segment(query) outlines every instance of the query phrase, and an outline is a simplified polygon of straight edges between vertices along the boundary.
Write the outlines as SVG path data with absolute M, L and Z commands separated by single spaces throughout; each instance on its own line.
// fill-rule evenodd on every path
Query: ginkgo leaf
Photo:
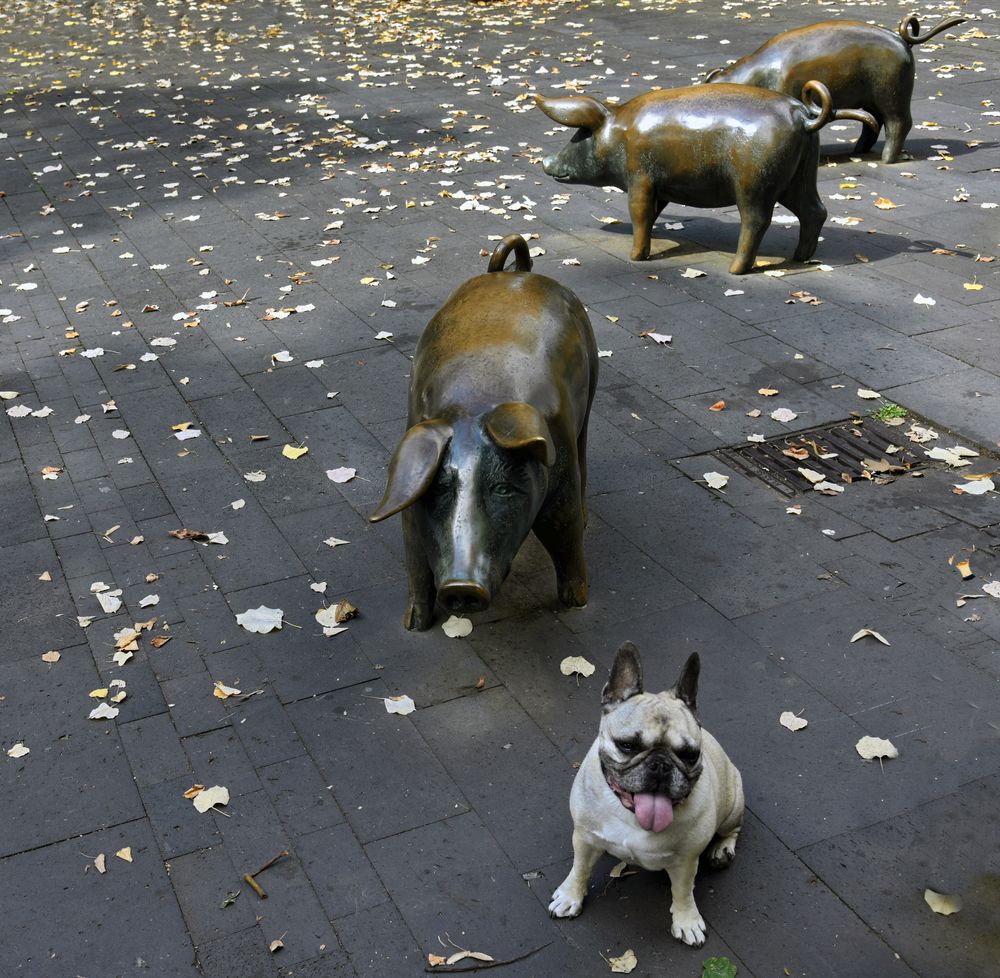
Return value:
M 297 447 L 287 443 L 282 450 L 282 455 L 287 458 L 293 460 L 297 459 L 305 455 L 309 452 L 309 448 L 306 446 Z
M 383 698 L 384 705 L 388 713 L 407 715 L 411 713 L 415 710 L 415 704 L 411 697 L 404 695 Z
M 30 749 L 25 746 L 22 742 L 18 742 L 9 749 L 6 752 L 8 756 L 14 759 L 18 759 L 30 753 Z
M 963 901 L 961 897 L 957 895 L 942 894 L 928 888 L 924 892 L 924 899 L 928 906 L 936 913 L 943 915 L 950 915 L 960 911 L 963 906 Z
M 672 342 L 672 335 L 661 334 L 654 331 L 650 331 L 643 334 L 646 337 L 653 340 L 657 345 L 664 345 Z
M 608 958 L 608 962 L 612 973 L 618 973 L 629 974 L 636 968 L 638 963 L 636 955 L 632 949 L 628 949 L 621 956 Z
M 875 639 L 886 646 L 892 645 L 885 637 L 875 630 L 866 627 L 859 630 L 851 637 L 850 642 L 853 643 L 865 637 L 871 637 Z
M 882 396 L 879 392 L 872 390 L 859 388 L 857 391 L 857 397 L 864 399 L 877 399 Z
M 714 471 L 705 473 L 703 477 L 705 482 L 710 488 L 718 490 L 724 489 L 731 477 Z
M 237 622 L 248 631 L 261 634 L 265 634 L 281 628 L 283 613 L 282 609 L 275 609 L 262 605 L 236 615 Z
M 596 670 L 596 666 L 581 656 L 570 656 L 563 659 L 560 663 L 560 672 L 564 675 L 569 676 L 575 673 L 587 677 L 591 676 Z
M 246 481 L 255 483 L 264 481 L 266 478 L 266 473 L 262 471 L 258 470 L 255 471 L 244 473 L 244 478 Z
M 708 274 L 703 271 L 689 267 L 682 273 L 681 277 L 689 279 L 704 277 Z
M 790 711 L 784 711 L 779 718 L 779 723 L 791 731 L 795 731 L 805 728 L 808 724 L 807 720 Z
M 118 589 L 113 591 L 109 590 L 97 593 L 96 597 L 101 605 L 102 609 L 105 613 L 111 614 L 119 610 L 122 605 L 121 595 L 123 594 L 122 589 Z
M 327 470 L 326 474 L 329 479 L 336 483 L 345 483 L 356 477 L 356 469 L 347 467 L 340 467 L 333 469 Z
M 770 412 L 770 417 L 774 420 L 780 423 L 788 423 L 796 419 L 799 416 L 794 412 L 787 408 L 780 408 Z
M 898 757 L 898 749 L 887 739 L 866 736 L 857 741 L 856 748 L 859 755 L 866 760 L 871 760 L 877 758 L 893 758 Z
M 89 713 L 88 718 L 94 720 L 109 719 L 113 719 L 118 716 L 120 711 L 115 707 L 111 706 L 107 703 L 102 703 Z
M 45 652 L 41 656 L 42 660 L 48 663 L 54 663 L 59 661 L 61 657 L 61 652 L 54 650 Z
M 986 478 L 961 484 L 955 484 L 955 488 L 963 494 L 974 495 L 983 495 L 988 492 L 995 491 L 996 487 L 991 478 Z
M 217 785 L 210 788 L 206 788 L 198 792 L 194 795 L 192 800 L 194 807 L 198 812 L 203 813 L 217 805 L 227 805 L 230 800 L 230 793 L 226 787 Z
M 221 681 L 214 681 L 213 695 L 218 698 L 225 700 L 231 696 L 238 695 L 242 692 L 240 689 L 226 685 Z
M 914 303 L 928 306 L 932 306 L 936 305 L 936 300 L 932 298 L 924 296 L 918 293 L 913 300 Z
M 115 852 L 116 857 L 128 863 L 133 863 L 133 857 L 131 847 L 126 846 Z
M 472 633 L 473 627 L 471 620 L 467 618 L 452 615 L 447 620 L 442 623 L 442 631 L 450 638 L 462 638 Z

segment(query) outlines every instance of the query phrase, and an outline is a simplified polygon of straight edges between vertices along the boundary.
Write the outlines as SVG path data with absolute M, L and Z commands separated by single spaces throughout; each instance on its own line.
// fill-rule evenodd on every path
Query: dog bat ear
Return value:
M 676 697 L 687 705 L 692 712 L 696 712 L 698 678 L 700 671 L 700 658 L 698 653 L 694 652 L 689 657 L 676 684 L 671 691 Z
M 633 643 L 626 641 L 618 650 L 607 682 L 602 691 L 602 705 L 607 712 L 633 696 L 640 694 L 643 690 L 642 681 L 642 669 L 638 650 Z

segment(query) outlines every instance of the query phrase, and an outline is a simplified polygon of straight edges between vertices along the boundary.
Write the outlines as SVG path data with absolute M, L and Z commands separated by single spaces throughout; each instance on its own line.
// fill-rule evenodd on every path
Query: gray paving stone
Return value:
M 0 661 L 9 662 L 37 653 L 78 644 L 84 640 L 80 628 L 72 614 L 72 607 L 65 581 L 60 573 L 60 562 L 65 572 L 66 564 L 50 542 L 38 539 L 3 548 L 7 580 L 3 601 L 8 613 L 0 617 Z M 39 577 L 48 570 L 52 581 L 38 581 Z M 24 641 L 26 630 L 31 641 Z
M 554 927 L 538 909 L 536 901 L 477 816 L 471 812 L 438 821 L 367 845 L 366 850 L 422 952 L 438 953 L 447 936 L 475 950 L 485 946 L 495 958 L 511 958 L 549 943 L 555 939 Z M 531 959 L 509 967 L 512 974 L 538 974 Z M 428 851 L 436 853 L 432 861 L 425 858 Z M 503 906 L 503 913 L 498 915 L 495 908 Z
M 142 808 L 113 721 L 94 721 L 86 718 L 97 702 L 87 694 L 102 685 L 86 645 L 64 649 L 61 659 L 53 667 L 37 656 L 0 666 L 0 684 L 5 696 L 5 741 L 24 743 L 32 753 L 2 768 L 2 806 L 8 817 L 0 848 L 4 856 L 119 824 L 143 816 Z M 49 797 L 53 783 L 60 786 L 60 804 L 54 806 Z
M 573 769 L 505 689 L 494 689 L 419 711 L 415 716 L 416 725 L 515 867 L 523 872 L 545 861 L 551 852 L 555 826 L 564 820 L 566 802 L 573 775 Z
M 254 894 L 241 880 L 242 872 L 238 871 L 226 846 L 219 843 L 211 847 L 170 858 L 167 866 L 187 928 L 193 942 L 198 946 L 213 940 L 241 932 L 254 924 L 255 904 L 250 901 Z M 226 902 L 228 893 L 240 891 L 235 902 L 223 909 L 219 904 Z M 216 818 L 210 812 L 200 816 L 192 807 L 192 813 L 199 818 Z
M 377 682 L 291 704 L 287 709 L 316 765 L 333 787 L 333 794 L 361 842 L 385 837 L 468 810 L 464 797 L 409 719 L 387 712 L 381 699 L 388 692 Z M 391 769 L 366 761 L 391 753 L 396 762 Z M 399 780 L 398 771 L 406 771 L 406 780 Z
M 359 978 L 393 978 L 401 974 L 417 973 L 422 968 L 425 958 L 399 913 L 392 904 L 386 903 L 333 921 L 335 928 L 342 943 L 349 954 L 351 963 Z
M 317 893 L 328 918 L 333 922 L 388 903 L 389 897 L 363 850 L 346 822 L 296 838 L 294 843 L 297 856 Z
M 0 964 L 5 974 L 45 978 L 77 973 L 80 966 L 106 974 L 137 974 L 146 971 L 169 978 L 194 978 L 198 975 L 187 933 L 147 822 L 141 818 L 78 838 L 0 860 L 0 877 L 9 924 L 0 954 Z M 47 928 L 43 936 L 37 929 L 37 915 L 41 906 L 58 919 L 59 926 Z M 102 875 L 94 869 L 93 859 L 103 852 L 108 870 Z M 132 850 L 132 863 L 114 857 L 114 853 L 127 846 Z
M 164 713 L 127 723 L 119 723 L 118 729 L 133 777 L 140 788 L 158 784 L 164 781 L 187 776 L 190 772 L 190 764 L 168 714 Z
M 727 871 L 711 876 L 712 894 L 706 909 L 720 937 L 739 950 L 741 957 L 757 975 L 787 967 L 793 973 L 839 977 L 875 978 L 916 975 L 903 958 L 839 900 L 839 896 L 814 876 L 811 869 L 783 846 L 751 815 L 747 820 L 739 842 L 736 860 Z M 748 879 L 765 878 L 769 884 L 759 891 L 747 886 Z M 714 906 L 722 912 L 713 914 Z
M 281 938 L 285 941 L 281 961 L 286 966 L 311 959 L 325 948 L 336 948 L 337 941 L 315 893 L 309 884 L 297 854 L 293 852 L 260 875 L 258 881 L 267 894 L 267 901 L 259 900 L 248 887 L 244 887 L 244 896 L 251 899 L 265 943 Z M 220 830 L 231 859 L 240 876 L 246 872 L 251 872 L 279 853 L 289 851 L 288 840 L 265 793 L 260 791 L 241 796 L 237 803 L 228 805 L 230 817 L 220 824 Z
M 194 776 L 189 773 L 168 780 L 140 787 L 140 794 L 149 814 L 152 828 L 162 857 L 168 860 L 216 845 L 221 840 L 216 821 L 222 817 L 207 813 L 203 816 L 194 809 L 192 802 L 182 796 L 196 783 Z
M 845 896 L 855 912 L 920 974 L 945 974 L 957 969 L 969 974 L 988 973 L 993 966 L 991 947 L 994 929 L 991 907 L 995 898 L 996 854 L 981 841 L 996 830 L 997 777 L 989 777 L 965 786 L 961 792 L 915 808 L 910 812 L 857 831 L 816 844 L 801 851 L 798 855 L 826 885 Z M 957 894 L 963 899 L 962 918 L 930 914 L 922 895 L 927 888 L 946 894 Z
M 325 783 L 312 759 L 304 754 L 258 769 L 258 775 L 287 833 L 292 837 L 314 833 L 340 825 L 344 822 L 344 817 L 331 792 L 331 786 Z
M 234 730 L 228 726 L 220 729 L 184 738 L 183 745 L 195 774 L 202 783 L 223 785 L 229 789 L 231 796 L 244 795 L 260 790 L 260 783 L 252 763 L 240 743 Z

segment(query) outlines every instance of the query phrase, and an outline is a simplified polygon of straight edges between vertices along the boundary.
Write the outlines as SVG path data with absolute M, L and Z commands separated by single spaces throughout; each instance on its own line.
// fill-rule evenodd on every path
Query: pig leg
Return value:
M 633 227 L 633 245 L 631 255 L 631 261 L 640 261 L 648 259 L 650 251 L 651 228 L 659 211 L 653 182 L 649 177 L 640 175 L 633 178 L 629 186 L 628 197 L 629 212 Z
M 764 235 L 770 224 L 774 205 L 773 201 L 751 201 L 744 198 L 736 202 L 742 220 L 736 255 L 729 269 L 730 273 L 737 275 L 744 274 L 751 270 Z
M 427 630 L 433 623 L 436 592 L 433 572 L 428 562 L 417 526 L 415 515 L 408 509 L 402 513 L 405 559 L 408 581 L 408 605 L 404 615 L 403 624 L 407 630 Z
M 556 572 L 558 596 L 565 607 L 584 607 L 588 602 L 588 588 L 583 543 L 584 519 L 580 484 L 574 473 L 576 466 L 572 463 L 565 479 L 554 498 L 550 499 L 537 518 L 533 528 L 538 538 L 550 555 Z
M 807 261 L 815 252 L 820 233 L 827 217 L 827 211 L 818 194 L 816 180 L 819 145 L 817 140 L 807 151 L 789 185 L 779 198 L 779 202 L 799 218 L 800 226 L 799 241 L 793 257 L 797 261 Z
M 881 158 L 883 163 L 889 164 L 897 162 L 902 154 L 905 140 L 912 126 L 912 118 L 907 104 L 905 110 L 900 116 L 886 117 L 885 122 L 885 142 Z

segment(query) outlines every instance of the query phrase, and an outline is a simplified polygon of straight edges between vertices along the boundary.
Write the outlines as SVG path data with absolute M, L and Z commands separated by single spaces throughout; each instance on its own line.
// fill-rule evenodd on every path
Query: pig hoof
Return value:
M 567 607 L 574 607 L 581 608 L 586 606 L 588 601 L 588 585 L 586 581 L 579 581 L 575 582 L 567 582 L 561 586 L 559 594 L 562 604 Z
M 431 627 L 433 623 L 433 609 L 429 609 L 420 607 L 411 603 L 408 606 L 403 619 L 404 627 L 408 630 L 424 631 Z
M 643 261 L 648 260 L 650 251 L 648 247 L 644 249 L 633 249 L 630 258 L 633 261 Z

